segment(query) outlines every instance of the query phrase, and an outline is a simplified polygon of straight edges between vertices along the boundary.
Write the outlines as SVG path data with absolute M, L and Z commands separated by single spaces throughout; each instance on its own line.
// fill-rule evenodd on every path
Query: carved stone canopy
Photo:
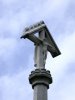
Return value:
M 61 54 L 56 44 L 49 31 L 47 27 L 44 22 L 45 21 L 40 21 L 40 22 L 33 25 L 24 29 L 23 33 L 24 34 L 20 37 L 25 39 L 26 38 L 27 38 L 31 40 L 33 42 L 35 43 L 33 44 L 40 44 L 41 43 L 47 45 L 47 50 L 51 53 L 52 57 L 55 57 Z M 35 36 L 35 35 L 38 31 L 39 37 Z M 41 33 L 41 37 L 40 35 Z

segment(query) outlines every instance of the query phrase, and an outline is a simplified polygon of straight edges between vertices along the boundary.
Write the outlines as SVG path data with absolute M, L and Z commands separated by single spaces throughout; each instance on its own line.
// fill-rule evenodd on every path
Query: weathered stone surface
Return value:
M 50 73 L 51 72 L 45 69 L 35 69 L 35 71 L 32 71 L 30 75 L 29 76 L 29 81 L 31 85 L 32 83 L 32 87 L 34 90 L 34 95 L 33 100 L 47 100 L 47 89 L 49 89 L 49 84 L 53 83 L 52 82 L 52 78 Z
M 37 23 L 29 27 L 25 28 L 24 32 L 23 32 L 23 35 L 20 37 L 25 39 L 25 38 L 28 38 L 30 40 L 35 43 L 38 44 L 38 41 L 40 43 L 41 40 L 39 39 L 40 37 L 38 37 L 38 40 L 37 37 L 35 37 L 35 35 L 37 32 L 39 33 L 39 32 L 43 32 L 43 35 L 41 35 L 42 36 L 44 35 L 45 37 L 43 37 L 48 41 L 46 41 L 49 44 L 47 45 L 47 49 L 51 53 L 52 57 L 55 57 L 61 54 L 53 38 L 51 35 L 45 23 L 44 23 L 44 21 L 41 21 L 42 22 Z M 42 37 L 41 38 L 42 39 Z M 39 35 L 40 36 L 40 35 Z M 36 41 L 37 40 L 37 41 Z
M 25 39 L 26 38 L 27 38 L 32 41 L 35 45 L 34 61 L 34 65 L 36 68 L 34 72 L 33 70 L 29 76 L 29 81 L 32 86 L 32 87 L 34 90 L 34 100 L 47 100 L 47 91 L 49 88 L 49 84 L 53 83 L 52 82 L 52 78 L 50 72 L 51 71 L 46 70 L 45 67 L 47 55 L 48 50 L 51 54 L 53 58 L 54 57 L 55 57 L 61 54 L 56 44 L 49 31 L 44 22 L 45 21 L 42 21 L 38 23 L 26 28 L 25 29 L 22 36 L 20 37 Z M 38 33 L 38 36 L 35 35 L 35 33 Z
M 48 95 L 47 97 L 48 93 L 47 95 L 47 87 L 45 85 L 39 84 L 40 85 L 36 85 L 34 88 L 34 92 L 32 93 L 34 93 L 33 98 L 33 100 L 47 100 Z
M 35 71 L 32 71 L 30 75 L 29 76 L 29 81 L 31 85 L 32 83 L 32 88 L 33 88 L 37 85 L 41 84 L 47 86 L 45 87 L 49 88 L 49 84 L 53 83 L 52 82 L 52 78 L 50 72 L 51 71 L 46 71 L 46 69 L 35 69 Z

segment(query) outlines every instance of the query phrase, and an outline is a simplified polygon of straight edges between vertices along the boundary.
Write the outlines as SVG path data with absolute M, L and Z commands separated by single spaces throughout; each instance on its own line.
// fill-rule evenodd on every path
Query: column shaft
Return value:
M 47 86 L 40 84 L 42 85 L 38 84 L 40 85 L 36 85 L 34 88 L 34 95 L 33 100 L 47 100 Z

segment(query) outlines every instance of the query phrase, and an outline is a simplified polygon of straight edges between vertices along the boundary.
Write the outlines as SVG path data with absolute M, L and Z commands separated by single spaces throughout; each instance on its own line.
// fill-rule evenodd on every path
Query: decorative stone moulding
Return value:
M 29 81 L 31 85 L 32 83 L 32 87 L 34 90 L 34 86 L 41 84 L 40 85 L 42 84 L 46 86 L 48 87 L 46 88 L 49 88 L 49 84 L 53 83 L 52 82 L 52 78 L 50 73 L 51 72 L 45 69 L 35 69 L 35 71 L 32 71 L 30 75 L 29 76 Z

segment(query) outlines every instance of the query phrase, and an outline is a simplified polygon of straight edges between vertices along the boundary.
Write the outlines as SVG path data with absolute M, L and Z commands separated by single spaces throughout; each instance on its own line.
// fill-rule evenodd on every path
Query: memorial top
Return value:
M 38 43 L 44 43 L 47 44 L 47 49 L 51 53 L 52 57 L 55 57 L 61 54 L 54 40 L 45 24 L 44 21 L 40 21 L 39 23 L 36 23 L 36 24 L 32 25 L 30 27 L 27 27 L 24 29 L 24 31 L 23 31 L 23 35 L 21 36 L 21 38 L 27 38 L 29 39 L 36 44 L 38 44 Z M 44 35 L 44 40 L 41 39 L 40 37 L 37 37 L 35 35 L 38 32 L 39 33 L 42 32 L 42 37 Z M 46 40 L 46 42 L 44 40 Z M 43 31 L 43 32 L 42 31 Z M 40 34 L 39 35 L 40 35 Z

